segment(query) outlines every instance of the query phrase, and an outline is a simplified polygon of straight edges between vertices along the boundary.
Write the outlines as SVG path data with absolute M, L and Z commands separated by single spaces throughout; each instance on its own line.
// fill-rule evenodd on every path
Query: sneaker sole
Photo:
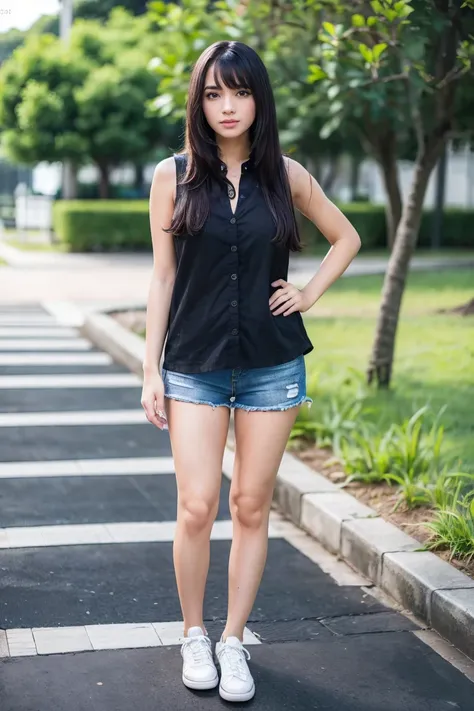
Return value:
M 206 690 L 215 688 L 219 682 L 219 677 L 216 673 L 216 677 L 212 680 L 208 681 L 194 681 L 187 678 L 183 673 L 182 680 L 184 685 L 189 688 L 199 690 Z
M 245 693 L 235 694 L 230 693 L 226 691 L 220 685 L 219 689 L 219 693 L 222 698 L 227 701 L 234 702 L 240 702 L 247 701 L 253 698 L 255 694 L 255 684 L 250 691 Z

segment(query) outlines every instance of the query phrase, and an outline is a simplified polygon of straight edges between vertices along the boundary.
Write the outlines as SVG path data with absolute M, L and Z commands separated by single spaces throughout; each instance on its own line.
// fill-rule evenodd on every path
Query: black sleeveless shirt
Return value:
M 173 236 L 176 258 L 176 276 L 170 306 L 163 367 L 168 370 L 186 373 L 194 373 L 237 368 L 248 369 L 282 364 L 314 349 L 306 332 L 300 311 L 285 317 L 283 313 L 274 316 L 269 305 L 270 296 L 280 287 L 271 287 L 271 282 L 288 277 L 289 249 L 270 242 L 276 233 L 276 228 L 260 187 L 252 157 L 241 165 L 238 202 L 233 214 L 227 188 L 214 179 L 211 190 L 209 215 L 201 231 L 195 235 Z M 187 158 L 185 154 L 174 154 L 178 179 L 185 171 Z M 221 169 L 226 176 L 227 166 L 221 160 Z M 183 186 L 176 185 L 176 198 Z

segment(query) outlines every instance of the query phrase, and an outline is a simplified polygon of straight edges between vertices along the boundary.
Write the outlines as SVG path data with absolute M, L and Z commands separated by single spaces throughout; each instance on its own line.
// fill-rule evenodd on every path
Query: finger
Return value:
M 275 286 L 281 285 L 283 286 L 287 284 L 286 280 L 280 279 L 275 281 L 270 285 Z
M 273 315 L 278 315 L 282 313 L 287 310 L 287 308 L 293 304 L 294 302 L 291 300 L 287 300 L 284 304 L 277 309 L 278 310 L 273 311 Z
M 165 411 L 164 409 L 164 405 L 157 402 L 155 404 L 155 411 L 158 416 L 165 421 L 167 420 L 167 416 Z
M 277 299 L 285 293 L 282 289 L 279 289 L 273 293 L 269 300 L 269 302 L 270 304 L 276 301 L 276 299 Z
M 144 408 L 146 416 L 149 422 L 150 422 L 155 425 L 155 426 L 160 427 L 161 424 L 157 415 L 154 410 L 154 407 L 148 402 L 147 402 L 142 403 L 142 404 Z
M 287 292 L 283 292 L 278 294 L 277 298 L 274 298 L 270 305 L 271 309 L 272 307 L 274 308 L 288 299 L 290 296 Z

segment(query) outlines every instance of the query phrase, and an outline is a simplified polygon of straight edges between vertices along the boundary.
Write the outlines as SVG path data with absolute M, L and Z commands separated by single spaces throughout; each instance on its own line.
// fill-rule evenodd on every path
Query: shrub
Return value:
M 151 238 L 149 222 L 148 203 L 144 201 L 96 200 L 98 201 L 55 201 L 53 208 L 53 226 L 58 239 L 69 246 L 70 251 L 78 252 L 97 251 L 142 250 L 151 250 Z
M 354 226 L 361 238 L 363 250 L 382 249 L 387 247 L 386 223 L 384 206 L 361 202 L 345 204 L 338 203 L 339 208 Z M 443 230 L 441 243 L 443 248 L 474 248 L 474 209 L 450 208 L 445 208 L 443 222 Z M 430 247 L 433 222 L 433 209 L 426 209 L 423 214 L 418 242 L 418 246 L 425 248 Z M 304 220 L 300 225 L 302 239 L 309 250 L 317 243 L 325 242 L 324 238 L 310 220 Z

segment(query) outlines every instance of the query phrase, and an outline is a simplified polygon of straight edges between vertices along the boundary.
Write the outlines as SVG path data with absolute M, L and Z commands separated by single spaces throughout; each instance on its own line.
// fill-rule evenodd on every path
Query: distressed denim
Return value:
M 213 407 L 224 406 L 253 411 L 285 410 L 307 402 L 310 408 L 313 400 L 306 395 L 306 372 L 304 356 L 300 356 L 286 363 L 266 367 L 245 369 L 240 368 L 217 370 L 200 373 L 180 373 L 162 368 L 162 375 L 166 397 L 183 401 L 209 405 Z

